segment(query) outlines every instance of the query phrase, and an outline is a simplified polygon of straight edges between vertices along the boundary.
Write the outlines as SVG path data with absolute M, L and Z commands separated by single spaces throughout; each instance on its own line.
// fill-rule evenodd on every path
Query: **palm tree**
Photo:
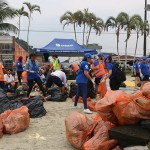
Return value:
M 22 8 L 16 10 L 16 15 L 18 16 L 19 20 L 19 27 L 18 36 L 18 40 L 20 37 L 20 25 L 21 17 L 24 16 L 28 17 L 28 14 L 25 10 L 24 12 L 24 7 L 22 5 Z M 19 54 L 20 54 L 19 44 L 18 42 L 18 46 Z M 18 41 L 19 43 L 19 40 Z
M 63 30 L 65 26 L 71 24 L 73 24 L 74 31 L 76 43 L 77 41 L 76 29 L 77 25 L 81 26 L 83 18 L 83 15 L 81 11 L 76 11 L 78 12 L 73 13 L 69 11 L 67 11 L 67 12 L 63 14 L 60 18 L 60 23 L 63 23 L 64 22 L 63 26 Z
M 28 15 L 29 20 L 28 29 L 27 37 L 28 49 L 28 56 L 29 54 L 29 32 L 31 19 L 32 13 L 35 11 L 39 11 L 37 12 L 41 13 L 40 6 L 36 5 L 31 5 L 31 3 L 26 2 L 22 3 L 24 4 L 28 7 L 29 13 L 29 17 Z
M 12 24 L 8 23 L 4 23 L 5 20 L 8 19 L 13 19 L 15 16 L 15 10 L 9 7 L 7 3 L 3 0 L 0 0 L 0 30 L 5 31 L 11 31 L 15 33 L 17 33 L 18 29 L 17 27 Z

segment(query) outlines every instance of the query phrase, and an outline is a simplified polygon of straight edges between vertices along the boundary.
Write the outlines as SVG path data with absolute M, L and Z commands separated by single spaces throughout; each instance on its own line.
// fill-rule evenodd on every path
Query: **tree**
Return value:
M 5 20 L 8 19 L 13 19 L 15 16 L 15 10 L 8 6 L 8 5 L 4 0 L 0 0 L 0 30 L 5 31 L 11 31 L 15 33 L 17 33 L 18 29 L 17 27 L 12 24 L 8 23 L 5 23 Z
M 18 19 L 19 19 L 19 31 L 18 31 L 18 40 L 20 38 L 20 21 L 21 21 L 21 17 L 24 16 L 28 17 L 28 13 L 26 11 L 24 11 L 24 7 L 22 6 L 22 8 L 16 10 L 16 14 L 18 16 Z M 18 43 L 19 54 L 20 54 L 19 43 Z M 19 42 L 19 41 L 18 41 Z
M 69 11 L 67 11 L 67 12 L 63 14 L 60 18 L 60 23 L 63 23 L 64 22 L 63 26 L 63 30 L 65 26 L 71 24 L 73 24 L 74 31 L 76 43 L 77 41 L 76 29 L 77 25 L 81 26 L 83 18 L 83 13 L 80 11 L 76 11 L 78 12 L 73 13 Z
M 39 11 L 37 12 L 41 13 L 40 6 L 36 5 L 31 5 L 31 3 L 26 2 L 22 3 L 25 4 L 27 7 L 29 11 L 29 17 L 28 15 L 29 20 L 28 29 L 27 37 L 28 49 L 28 56 L 29 54 L 29 33 L 30 25 L 32 14 L 34 11 Z

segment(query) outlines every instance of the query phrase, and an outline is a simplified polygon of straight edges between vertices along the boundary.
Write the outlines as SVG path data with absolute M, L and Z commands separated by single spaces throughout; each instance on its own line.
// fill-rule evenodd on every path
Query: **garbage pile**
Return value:
M 67 138 L 71 145 L 78 149 L 91 150 L 112 150 L 119 149 L 121 150 L 119 140 L 113 136 L 114 137 L 110 139 L 110 135 L 109 131 L 116 128 L 117 127 L 128 127 L 134 128 L 134 125 L 140 124 L 147 125 L 147 129 L 150 128 L 150 83 L 146 83 L 141 91 L 137 91 L 136 93 L 132 94 L 128 94 L 122 91 L 107 91 L 106 95 L 95 104 L 95 109 L 97 113 L 95 116 L 87 116 L 83 114 L 76 112 L 73 113 L 65 119 L 66 133 Z M 130 144 L 134 144 L 131 141 Z M 150 135 L 149 137 L 149 141 L 150 139 Z

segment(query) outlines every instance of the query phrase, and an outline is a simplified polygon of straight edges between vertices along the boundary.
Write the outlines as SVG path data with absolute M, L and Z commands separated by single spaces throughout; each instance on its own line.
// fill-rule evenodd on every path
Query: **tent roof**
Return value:
M 61 56 L 81 56 L 85 53 L 97 54 L 96 50 L 91 50 L 87 49 L 84 47 L 80 45 L 72 39 L 55 39 L 53 40 L 49 43 L 49 44 L 42 48 L 34 48 L 35 52 L 40 53 L 49 53 L 51 55 L 55 54 Z

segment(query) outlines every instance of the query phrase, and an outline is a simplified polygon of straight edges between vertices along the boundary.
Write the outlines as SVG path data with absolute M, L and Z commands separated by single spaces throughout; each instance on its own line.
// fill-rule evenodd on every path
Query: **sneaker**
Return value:
M 78 109 L 82 109 L 82 106 L 73 106 L 73 108 Z
M 84 109 L 84 113 L 88 114 L 92 114 L 93 112 L 88 109 Z

